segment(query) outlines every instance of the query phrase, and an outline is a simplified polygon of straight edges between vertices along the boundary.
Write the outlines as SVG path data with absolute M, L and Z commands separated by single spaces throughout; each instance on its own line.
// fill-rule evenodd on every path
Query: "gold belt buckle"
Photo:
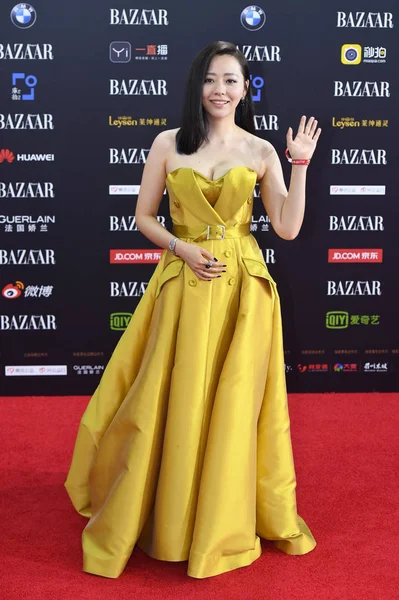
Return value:
M 222 230 L 221 235 L 221 240 L 225 239 L 225 226 L 223 225 L 217 225 L 213 227 L 218 228 Z M 207 240 L 211 239 L 210 237 L 211 227 L 213 226 L 209 225 L 207 227 Z

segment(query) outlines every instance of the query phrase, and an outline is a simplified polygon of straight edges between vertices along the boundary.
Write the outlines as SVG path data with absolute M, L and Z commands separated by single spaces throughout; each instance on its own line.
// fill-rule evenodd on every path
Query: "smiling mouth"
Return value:
M 220 104 L 218 105 L 227 104 L 228 102 L 228 101 L 212 100 L 209 101 L 215 104 Z

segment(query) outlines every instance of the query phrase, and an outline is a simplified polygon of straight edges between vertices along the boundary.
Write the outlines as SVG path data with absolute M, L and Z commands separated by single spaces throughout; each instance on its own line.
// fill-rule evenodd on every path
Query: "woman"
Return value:
M 302 117 L 295 140 L 290 127 L 286 137 L 293 164 L 289 193 L 285 188 L 280 161 L 271 143 L 255 136 L 248 66 L 242 53 L 231 43 L 215 42 L 203 49 L 194 60 L 189 74 L 181 128 L 160 133 L 155 139 L 145 165 L 135 219 L 142 233 L 165 250 L 127 329 L 120 340 L 81 421 L 69 474 L 65 486 L 77 511 L 90 519 L 83 533 L 83 571 L 113 578 L 120 576 L 136 543 L 152 557 L 168 561 L 188 561 L 188 576 L 204 578 L 250 564 L 261 555 L 260 537 L 273 541 L 279 549 L 289 554 L 306 554 L 317 545 L 309 529 L 296 511 L 295 477 L 287 402 L 279 296 L 255 239 L 250 233 L 254 186 L 258 179 L 264 207 L 277 234 L 287 240 L 297 237 L 304 214 L 306 169 L 320 134 L 316 119 Z M 166 182 L 174 233 L 165 230 L 155 219 Z

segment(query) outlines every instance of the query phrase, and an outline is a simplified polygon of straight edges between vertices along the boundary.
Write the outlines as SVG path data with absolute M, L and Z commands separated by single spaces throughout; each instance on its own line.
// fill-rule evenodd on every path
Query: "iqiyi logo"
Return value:
M 373 326 L 380 325 L 380 315 L 376 314 L 369 315 L 361 314 L 350 314 L 345 311 L 331 311 L 326 313 L 326 327 L 330 329 L 342 329 L 347 328 L 350 326 Z
M 332 329 L 343 329 L 349 327 L 349 313 L 345 311 L 331 311 L 326 313 L 326 327 Z
M 116 313 L 110 313 L 110 330 L 120 331 L 125 330 L 129 324 L 130 320 L 132 316 L 132 313 L 120 312 Z

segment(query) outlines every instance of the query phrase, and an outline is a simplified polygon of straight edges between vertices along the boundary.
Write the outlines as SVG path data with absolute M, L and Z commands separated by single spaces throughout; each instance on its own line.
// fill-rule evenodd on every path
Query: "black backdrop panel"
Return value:
M 135 227 L 134 214 L 143 166 L 154 137 L 162 130 L 178 127 L 188 69 L 197 51 L 216 38 L 232 41 L 243 50 L 250 62 L 257 134 L 273 142 L 280 156 L 288 186 L 290 167 L 284 156 L 286 128 L 296 127 L 301 115 L 316 115 L 324 131 L 308 172 L 307 203 L 304 225 L 297 240 L 286 242 L 273 233 L 256 188 L 252 228 L 279 289 L 282 303 L 288 391 L 393 391 L 398 389 L 399 353 L 397 298 L 398 157 L 397 146 L 398 15 L 393 2 L 316 2 L 272 1 L 257 7 L 231 0 L 227 3 L 140 2 L 133 9 L 123 3 L 94 2 L 53 5 L 37 0 L 34 5 L 3 2 L 0 11 L 0 376 L 2 395 L 92 394 L 115 346 L 144 291 L 161 253 Z M 166 193 L 160 205 L 159 221 L 170 229 Z

